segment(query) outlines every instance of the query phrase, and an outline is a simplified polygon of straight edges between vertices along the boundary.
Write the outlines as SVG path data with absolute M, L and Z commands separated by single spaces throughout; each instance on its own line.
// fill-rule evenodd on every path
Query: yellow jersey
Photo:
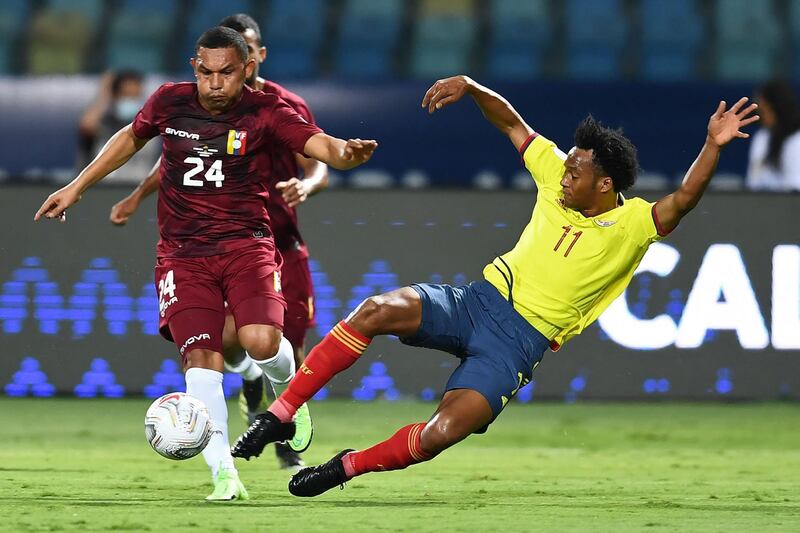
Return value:
M 566 155 L 551 141 L 535 133 L 521 148 L 522 157 L 538 188 L 537 198 L 531 219 L 514 248 L 485 267 L 483 275 L 507 300 L 510 282 L 514 308 L 551 342 L 551 347 L 555 350 L 592 323 L 627 286 L 649 245 L 661 237 L 653 204 L 639 198 L 624 199 L 620 194 L 618 207 L 595 217 L 585 217 L 580 212 L 564 207 L 560 182 L 564 173 Z

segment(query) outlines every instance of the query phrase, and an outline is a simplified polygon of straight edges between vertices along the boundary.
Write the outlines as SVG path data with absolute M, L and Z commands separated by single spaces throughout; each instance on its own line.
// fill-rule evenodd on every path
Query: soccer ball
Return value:
M 148 441 L 154 450 L 164 457 L 176 460 L 183 460 L 196 456 L 206 447 L 213 433 L 213 427 L 206 405 L 201 401 L 184 393 L 174 392 L 163 396 L 155 400 L 148 408 L 145 419 L 145 434 Z

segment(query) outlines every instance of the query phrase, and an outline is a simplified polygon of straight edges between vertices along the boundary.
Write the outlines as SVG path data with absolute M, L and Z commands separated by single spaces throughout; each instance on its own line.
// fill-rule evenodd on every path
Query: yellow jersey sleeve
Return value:
M 624 201 L 631 203 L 626 228 L 631 239 L 642 245 L 647 245 L 666 236 L 658 221 L 655 209 L 655 203 L 648 202 L 640 198 L 636 197 Z
M 552 141 L 534 132 L 519 149 L 526 168 L 530 173 L 539 189 L 560 190 L 560 182 L 563 176 L 566 156 Z

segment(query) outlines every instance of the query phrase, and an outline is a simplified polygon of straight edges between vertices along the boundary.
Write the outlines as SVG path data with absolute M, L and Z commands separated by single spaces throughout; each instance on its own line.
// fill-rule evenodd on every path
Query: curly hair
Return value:
M 593 150 L 593 162 L 597 172 L 611 177 L 613 184 L 614 191 L 619 192 L 629 189 L 635 182 L 639 167 L 636 148 L 620 129 L 606 128 L 599 122 L 589 115 L 580 123 L 575 132 L 574 138 L 576 147 L 580 149 Z

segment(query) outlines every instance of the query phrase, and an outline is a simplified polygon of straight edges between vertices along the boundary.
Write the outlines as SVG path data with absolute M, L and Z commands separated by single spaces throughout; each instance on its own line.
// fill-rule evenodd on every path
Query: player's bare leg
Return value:
M 271 325 L 251 324 L 240 327 L 237 332 L 239 343 L 247 353 L 258 365 L 275 387 L 287 384 L 294 376 L 296 370 L 294 355 L 294 350 L 289 341 L 284 338 L 280 329 Z
M 411 336 L 419 329 L 422 313 L 420 297 L 414 289 L 406 287 L 385 294 L 368 298 L 344 321 L 337 324 L 311 352 L 286 390 L 270 407 L 267 413 L 260 416 L 237 441 L 231 451 L 234 456 L 248 459 L 261 453 L 266 444 L 291 438 L 295 430 L 293 419 L 297 410 L 337 374 L 355 363 L 375 335 L 392 334 L 404 337 Z
M 267 393 L 276 399 L 285 389 L 293 376 L 296 366 L 292 366 L 289 357 L 288 342 L 284 337 L 279 340 L 278 353 L 260 362 L 250 355 L 242 346 L 243 342 L 260 355 L 268 356 L 274 348 L 274 336 L 281 331 L 271 326 L 246 326 L 241 329 L 244 341 L 235 327 L 235 322 L 232 315 L 227 315 L 223 335 L 223 344 L 225 348 L 225 363 L 227 368 L 243 376 L 242 392 L 239 399 L 240 409 L 248 424 L 252 424 L 258 414 L 265 412 L 268 406 Z M 297 453 L 307 449 L 313 438 L 313 422 L 307 406 L 302 406 L 298 411 L 296 418 L 297 429 L 293 438 L 286 443 L 276 443 L 276 454 L 281 468 L 296 471 L 305 464 Z M 292 346 L 291 356 L 296 362 L 297 348 Z M 269 371 L 262 371 L 262 366 Z
M 256 415 L 265 411 L 267 407 L 266 386 L 262 370 L 258 365 L 245 351 L 240 344 L 233 316 L 229 314 L 226 317 L 222 336 L 225 364 L 226 369 L 242 376 L 242 389 L 239 399 L 239 404 L 241 412 L 248 425 L 253 422 Z
M 221 353 L 209 349 L 197 348 L 188 351 L 185 355 L 185 376 L 188 394 L 199 399 L 207 406 L 214 429 L 212 436 L 203 452 L 204 458 L 211 469 L 214 483 L 214 492 L 206 498 L 211 501 L 227 501 L 239 499 L 248 499 L 247 491 L 240 481 L 229 450 L 227 420 L 228 415 L 222 385 L 223 358 Z
M 430 459 L 489 424 L 493 416 L 490 404 L 482 394 L 470 389 L 450 390 L 445 394 L 435 413 L 428 422 L 408 425 L 400 429 L 388 439 L 362 451 L 344 450 L 322 465 L 302 469 L 289 481 L 289 492 L 296 496 L 307 497 L 318 495 L 351 479 L 356 476 L 371 472 L 398 470 Z
M 295 374 L 294 350 L 288 340 L 283 337 L 281 331 L 273 326 L 263 325 L 246 325 L 238 329 L 238 338 L 242 346 L 256 362 L 262 370 L 279 396 L 286 388 Z M 293 410 L 290 422 L 285 425 L 282 430 L 276 433 L 258 449 L 258 454 L 251 454 L 242 457 L 248 458 L 254 455 L 259 455 L 268 442 L 286 442 L 293 451 L 299 453 L 308 448 L 313 437 L 313 425 L 308 408 L 304 401 Z M 259 418 L 264 417 L 266 413 L 257 416 L 250 428 L 258 424 Z

